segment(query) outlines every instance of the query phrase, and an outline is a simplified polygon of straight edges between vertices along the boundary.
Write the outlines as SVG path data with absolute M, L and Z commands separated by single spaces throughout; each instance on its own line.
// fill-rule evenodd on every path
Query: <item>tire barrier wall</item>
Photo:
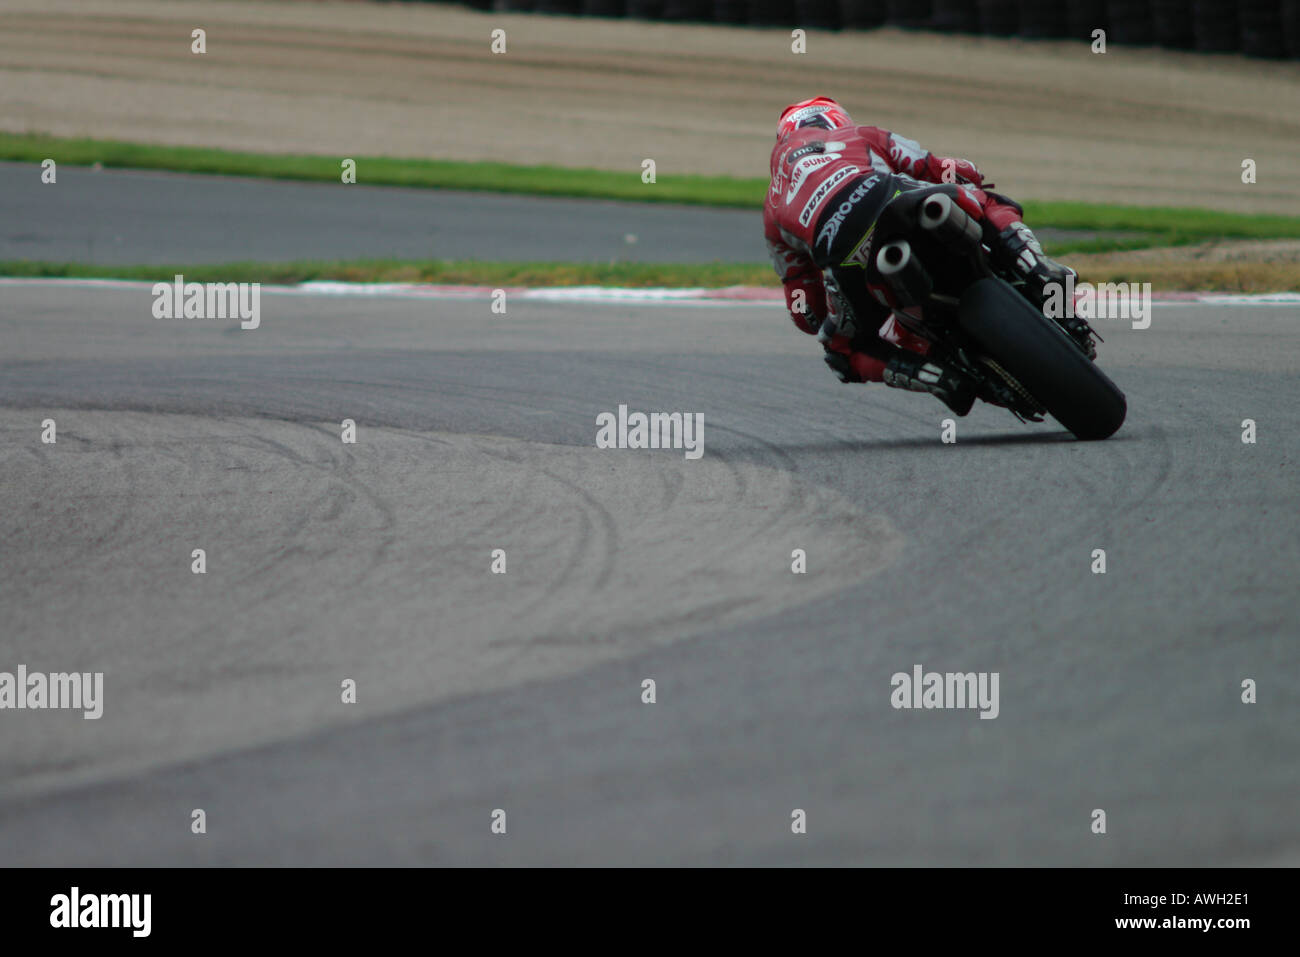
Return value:
M 867 29 L 884 26 L 1035 39 L 1076 39 L 1092 43 L 1094 30 L 1105 30 L 1107 44 L 1142 45 L 1216 53 L 1242 53 L 1253 57 L 1300 59 L 1300 0 L 462 0 L 467 6 L 487 10 L 632 19 L 818 29 Z

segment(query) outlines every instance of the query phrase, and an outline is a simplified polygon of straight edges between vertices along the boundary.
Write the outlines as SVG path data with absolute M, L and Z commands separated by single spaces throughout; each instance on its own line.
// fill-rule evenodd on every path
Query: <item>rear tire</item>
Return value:
M 1125 421 L 1127 408 L 1124 393 L 1085 355 L 1062 329 L 1039 312 L 1002 279 L 986 278 L 971 285 L 960 299 L 959 324 L 998 364 L 1026 388 L 1056 420 L 1081 440 L 1105 439 L 1115 433 Z

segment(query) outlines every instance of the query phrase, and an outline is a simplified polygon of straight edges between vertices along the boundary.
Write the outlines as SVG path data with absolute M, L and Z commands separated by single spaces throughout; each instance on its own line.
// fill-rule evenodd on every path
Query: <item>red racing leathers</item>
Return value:
M 922 182 L 966 184 L 958 203 L 977 220 L 986 220 L 999 231 L 1020 219 L 1020 209 L 982 191 L 982 173 L 968 160 L 934 156 L 914 141 L 879 128 L 866 126 L 832 129 L 811 126 L 796 130 L 775 146 L 770 159 L 771 180 L 764 210 L 765 237 L 773 265 L 782 280 L 790 316 L 800 331 L 819 336 L 827 350 L 847 355 L 854 380 L 882 381 L 885 361 L 852 348 L 851 338 L 838 330 L 836 296 L 828 296 L 823 274 L 813 251 L 819 223 L 824 219 L 834 197 L 843 195 L 845 188 L 879 173 L 901 174 Z M 895 345 L 924 355 L 926 343 L 892 322 L 883 306 L 877 318 L 886 322 L 880 336 Z

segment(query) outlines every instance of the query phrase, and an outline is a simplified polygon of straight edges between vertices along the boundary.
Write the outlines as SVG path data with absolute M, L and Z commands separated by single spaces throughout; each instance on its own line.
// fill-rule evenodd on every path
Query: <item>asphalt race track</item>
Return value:
M 1102 363 L 1130 397 L 1129 423 L 1109 442 L 1078 444 L 1054 424 L 1024 425 L 988 406 L 960 421 L 955 445 L 939 441 L 945 409 L 929 397 L 838 384 L 776 306 L 657 306 L 512 303 L 503 317 L 477 302 L 263 294 L 261 328 L 241 331 L 234 321 L 152 319 L 150 288 L 0 284 L 0 616 L 8 659 L 35 669 L 105 671 L 104 713 L 9 711 L 0 743 L 0 860 L 8 864 L 1297 864 L 1296 768 L 1300 753 L 1298 442 L 1300 331 L 1293 308 L 1158 305 L 1149 330 L 1105 323 Z M 702 413 L 704 454 L 595 448 L 596 415 L 618 408 Z M 891 675 L 923 669 L 999 673 L 999 713 L 891 708 Z M 791 574 L 791 550 L 807 551 L 808 574 Z M 792 809 L 807 811 L 808 834 L 791 834 Z M 190 573 L 193 548 L 206 549 L 207 574 Z M 190 833 L 193 808 L 207 812 L 207 834 Z M 1241 703 L 1244 679 L 1258 681 L 1258 704 Z M 1094 808 L 1107 811 L 1107 834 L 1090 833 Z M 341 703 L 340 682 L 357 681 L 357 704 Z M 493 810 L 508 812 L 507 834 L 490 833 Z M 356 444 L 339 441 L 343 418 L 357 422 Z M 44 419 L 57 421 L 57 444 L 39 441 Z M 489 572 L 495 548 L 507 552 L 507 574 Z M 1107 574 L 1090 572 L 1095 548 L 1106 549 Z M 1244 418 L 1257 420 L 1257 443 L 1241 442 Z M 656 681 L 656 704 L 641 703 L 645 678 Z
M 0 260 L 21 259 L 114 264 L 191 264 L 261 261 L 353 259 L 469 259 L 596 262 L 766 262 L 760 213 L 667 204 L 560 199 L 533 196 L 184 175 L 160 172 L 59 167 L 56 189 L 42 184 L 32 164 L 0 163 L 0 190 L 11 213 L 0 227 Z
M 754 263 L 767 261 L 759 212 L 667 204 L 582 200 L 490 193 L 278 181 L 60 166 L 55 189 L 41 183 L 37 166 L 0 162 L 0 196 L 4 196 L 7 214 L 0 222 L 0 260 L 36 260 L 117 265 L 185 265 L 255 261 L 366 259 L 467 259 L 586 262 Z M 1042 239 L 1092 237 L 1097 232 L 1038 229 Z

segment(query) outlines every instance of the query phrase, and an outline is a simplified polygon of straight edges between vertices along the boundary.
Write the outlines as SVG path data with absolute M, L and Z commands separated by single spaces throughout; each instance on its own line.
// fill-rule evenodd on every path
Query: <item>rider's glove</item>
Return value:
M 853 372 L 848 355 L 826 349 L 823 358 L 828 367 L 842 383 L 852 383 L 860 381 Z
M 864 380 L 852 369 L 850 354 L 851 349 L 849 338 L 838 332 L 834 320 L 829 316 L 822 324 L 818 334 L 818 340 L 823 345 L 824 351 L 823 361 L 842 383 L 857 383 Z

